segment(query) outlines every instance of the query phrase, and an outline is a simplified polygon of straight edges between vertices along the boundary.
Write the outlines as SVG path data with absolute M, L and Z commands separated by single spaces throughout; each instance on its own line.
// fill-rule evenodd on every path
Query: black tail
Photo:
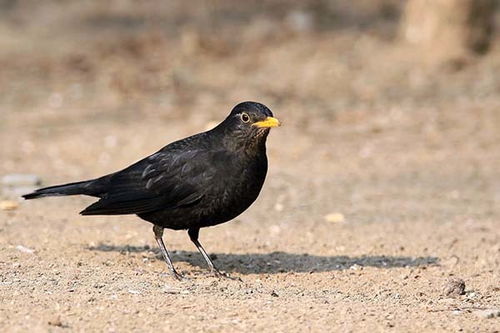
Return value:
M 37 191 L 27 194 L 23 195 L 23 199 L 32 199 L 49 196 L 58 196 L 77 195 L 81 194 L 86 195 L 96 195 L 93 186 L 94 180 L 90 180 L 88 181 L 84 181 L 71 183 L 60 185 L 52 186 L 36 190 Z

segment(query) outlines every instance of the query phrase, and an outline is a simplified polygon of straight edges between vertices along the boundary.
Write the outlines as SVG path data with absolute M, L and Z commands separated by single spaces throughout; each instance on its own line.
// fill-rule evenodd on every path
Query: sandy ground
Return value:
M 257 331 L 424 332 L 499 332 L 500 288 L 500 85 L 498 48 L 459 71 L 418 67 L 410 54 L 383 36 L 349 31 L 320 34 L 316 36 L 290 35 L 276 37 L 273 49 L 260 46 L 262 32 L 249 29 L 253 43 L 228 54 L 203 49 L 189 28 L 181 41 L 141 34 L 120 43 L 110 39 L 111 33 L 91 39 L 71 30 L 56 35 L 56 40 L 28 26 L 14 44 L 12 35 L 6 34 L 0 42 L 11 47 L 0 54 L 3 88 L 0 133 L 1 150 L 0 174 L 29 173 L 40 175 L 45 185 L 91 178 L 117 170 L 179 138 L 195 133 L 224 118 L 235 103 L 248 98 L 265 102 L 285 125 L 272 131 L 268 142 L 269 174 L 258 202 L 234 221 L 201 231 L 201 240 L 219 268 L 242 281 L 211 277 L 203 260 L 184 232 L 166 231 L 164 238 L 177 267 L 186 278 L 182 283 L 170 277 L 155 244 L 150 225 L 134 217 L 81 217 L 77 213 L 93 200 L 81 197 L 20 201 L 17 209 L 0 211 L 0 332 L 118 331 L 213 332 Z M 462 294 L 447 293 L 452 278 L 462 278 L 466 286 Z M 16 31 L 10 24 L 3 24 L 2 31 Z M 83 49 L 75 47 L 84 41 L 91 46 Z M 40 45 L 40 52 L 27 51 Z M 61 49 L 49 48 L 59 42 Z M 2 200 L 13 200 L 3 193 Z

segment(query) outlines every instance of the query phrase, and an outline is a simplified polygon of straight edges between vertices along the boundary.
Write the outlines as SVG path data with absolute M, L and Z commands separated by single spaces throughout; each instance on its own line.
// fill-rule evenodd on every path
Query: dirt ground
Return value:
M 397 16 L 378 21 L 376 8 L 363 8 L 367 14 L 334 26 L 307 27 L 309 11 L 287 14 L 281 1 L 275 1 L 276 17 L 242 11 L 226 23 L 223 9 L 208 18 L 175 1 L 177 14 L 160 14 L 153 5 L 133 11 L 120 1 L 105 8 L 80 2 L 48 2 L 43 7 L 31 2 L 23 2 L 31 11 L 16 7 L 1 15 L 0 26 L 0 176 L 15 173 L 37 174 L 46 185 L 92 178 L 118 170 L 174 140 L 206 129 L 224 118 L 234 104 L 244 100 L 258 100 L 269 106 L 284 125 L 272 131 L 268 141 L 269 173 L 258 202 L 232 222 L 201 230 L 200 239 L 218 267 L 242 281 L 219 279 L 210 275 L 204 262 L 184 232 L 166 231 L 164 238 L 173 255 L 174 264 L 187 279 L 179 282 L 169 276 L 154 241 L 151 225 L 135 217 L 82 217 L 77 214 L 93 199 L 76 197 L 21 201 L 15 210 L 0 210 L 0 332 L 127 331 L 183 332 L 187 331 L 346 332 L 500 332 L 500 94 L 500 49 L 497 41 L 485 56 L 467 60 L 460 68 L 447 65 L 432 67 L 420 63 L 413 51 L 397 42 Z M 464 279 L 465 291 L 449 292 L 452 278 Z M 201 28 L 206 20 L 212 22 L 209 30 Z M 0 200 L 16 200 L 4 193 Z M 355 25 L 360 19 L 372 24 Z

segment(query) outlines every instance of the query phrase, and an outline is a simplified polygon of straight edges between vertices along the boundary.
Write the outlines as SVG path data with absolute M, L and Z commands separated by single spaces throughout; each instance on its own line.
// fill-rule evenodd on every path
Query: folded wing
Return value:
M 210 152 L 201 150 L 169 150 L 156 153 L 140 161 L 121 171 L 104 177 L 98 180 L 106 190 L 100 195 L 101 199 L 84 210 L 79 214 L 86 215 L 140 214 L 165 209 L 193 205 L 200 201 L 204 195 L 205 184 L 214 176 L 215 169 L 211 161 Z

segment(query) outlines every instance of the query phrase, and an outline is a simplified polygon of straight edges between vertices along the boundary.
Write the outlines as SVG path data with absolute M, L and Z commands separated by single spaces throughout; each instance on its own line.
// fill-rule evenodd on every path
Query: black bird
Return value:
M 162 238 L 164 228 L 178 230 L 187 229 L 190 238 L 204 258 L 213 273 L 219 276 L 225 276 L 215 266 L 198 240 L 200 228 L 216 225 L 233 219 L 244 211 L 256 200 L 265 180 L 268 166 L 265 143 L 271 127 L 280 126 L 279 122 L 265 105 L 254 102 L 244 102 L 235 106 L 227 118 L 215 128 L 169 144 L 157 152 L 120 171 L 95 179 L 42 188 L 23 196 L 25 200 L 48 196 L 85 195 L 101 198 L 79 213 L 83 215 L 109 215 L 134 214 L 153 224 L 155 238 L 171 273 L 177 278 L 182 278 L 175 269 Z

